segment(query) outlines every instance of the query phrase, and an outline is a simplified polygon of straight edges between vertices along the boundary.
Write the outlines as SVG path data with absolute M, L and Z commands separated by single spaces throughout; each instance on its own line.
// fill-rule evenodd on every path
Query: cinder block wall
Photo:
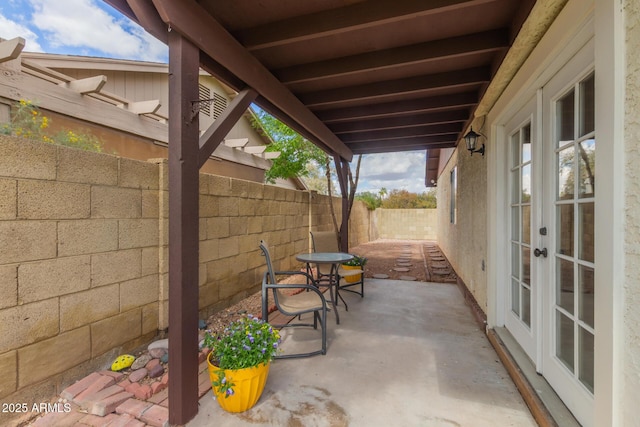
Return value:
M 383 209 L 379 208 L 374 211 L 376 228 L 375 235 L 371 240 L 378 238 L 383 239 L 429 240 L 437 240 L 437 209 Z
M 144 162 L 46 144 L 0 135 L 0 400 L 16 402 L 44 402 L 90 370 L 106 368 L 119 353 L 130 351 L 149 341 L 168 326 L 168 168 L 166 160 Z M 228 306 L 259 290 L 265 266 L 257 245 L 262 238 L 269 242 L 277 269 L 298 268 L 294 255 L 309 250 L 309 230 L 333 228 L 327 196 L 217 176 L 200 174 L 200 313 L 204 316 Z M 358 223 L 366 221 L 354 209 L 353 220 Z M 361 242 L 367 239 L 352 232 L 352 241 Z M 340 202 L 336 199 L 337 216 L 340 221 Z M 6 420 L 6 414 L 0 414 L 0 421 Z
M 2 136 L 0 144 L 0 398 L 16 402 L 44 402 L 79 373 L 97 365 L 103 365 L 122 349 L 131 349 L 151 339 L 158 332 L 158 200 L 159 178 L 158 165 Z

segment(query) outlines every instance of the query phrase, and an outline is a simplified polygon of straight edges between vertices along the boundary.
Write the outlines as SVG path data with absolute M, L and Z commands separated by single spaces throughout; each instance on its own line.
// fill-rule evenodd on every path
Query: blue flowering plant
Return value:
M 269 363 L 277 353 L 280 342 L 280 333 L 268 323 L 252 315 L 247 315 L 233 322 L 220 334 L 213 334 L 209 331 L 205 332 L 204 347 L 211 349 L 210 361 L 220 369 L 216 372 L 219 379 L 211 382 L 215 390 L 226 397 L 233 395 L 233 388 L 234 384 L 226 379 L 224 370 L 233 370 L 247 368 Z

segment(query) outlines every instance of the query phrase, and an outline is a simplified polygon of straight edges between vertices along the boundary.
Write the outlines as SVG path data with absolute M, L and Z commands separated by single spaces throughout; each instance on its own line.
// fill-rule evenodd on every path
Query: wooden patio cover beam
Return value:
M 390 129 L 350 133 L 342 135 L 341 138 L 346 144 L 357 142 L 361 142 L 379 140 L 390 140 L 403 139 L 410 137 L 430 136 L 446 134 L 459 134 L 463 129 L 462 122 L 450 123 L 418 126 L 414 127 L 407 127 L 396 129 Z
M 304 104 L 311 108 L 328 105 L 337 106 L 341 103 L 359 101 L 378 102 L 387 98 L 415 94 L 426 95 L 435 90 L 440 91 L 444 88 L 450 89 L 459 88 L 473 88 L 482 83 L 488 83 L 490 79 L 490 71 L 487 66 L 440 73 L 372 83 L 334 89 L 303 93 L 298 96 Z
M 296 17 L 235 32 L 236 37 L 250 50 L 262 49 L 305 40 L 337 34 L 387 23 L 396 22 L 419 14 L 424 16 L 471 5 L 485 3 L 491 0 L 431 0 L 427 3 L 423 0 L 406 0 L 393 2 L 388 0 L 375 0 L 356 3 L 339 9 L 329 10 L 313 13 L 303 17 Z
M 360 153 L 377 153 L 381 150 L 387 148 L 397 151 L 401 151 L 414 150 L 423 148 L 443 148 L 455 146 L 458 134 L 445 135 L 430 137 L 425 137 L 407 138 L 395 141 L 376 141 L 360 142 L 349 144 L 350 148 L 355 152 Z
M 355 107 L 349 107 L 318 111 L 316 115 L 326 122 L 346 122 L 359 119 L 376 119 L 383 116 L 393 115 L 398 116 L 416 114 L 414 113 L 451 109 L 458 109 L 462 107 L 471 107 L 476 105 L 478 101 L 478 93 L 475 91 L 449 95 L 439 96 L 413 100 L 397 102 L 390 102 L 372 105 L 367 105 Z
M 363 146 L 362 148 L 354 147 L 353 146 L 353 150 L 356 155 L 365 154 L 369 154 L 392 153 L 412 151 L 421 151 L 444 148 L 451 148 L 456 146 L 455 142 L 451 143 L 429 144 L 424 144 L 408 146 L 399 146 L 401 147 L 389 146 L 388 144 L 375 149 L 367 146 Z
M 410 66 L 421 63 L 459 57 L 477 53 L 494 51 L 508 47 L 508 31 L 503 29 L 423 43 L 361 54 L 282 68 L 273 72 L 284 84 L 312 81 L 359 73 L 366 73 L 403 66 Z
M 197 3 L 192 0 L 177 2 L 170 0 L 152 0 L 155 6 L 164 22 L 194 43 L 198 48 L 254 89 L 262 96 L 308 130 L 314 136 L 313 141 L 320 141 L 338 155 L 350 161 L 354 154 L 306 107 L 275 77 L 210 15 Z
M 407 127 L 421 126 L 427 123 L 432 124 L 459 123 L 466 122 L 469 116 L 469 110 L 465 108 L 463 109 L 430 113 L 426 113 L 404 116 L 352 122 L 342 122 L 331 124 L 330 129 L 335 133 L 339 135 L 369 131 L 395 129 L 401 129 Z

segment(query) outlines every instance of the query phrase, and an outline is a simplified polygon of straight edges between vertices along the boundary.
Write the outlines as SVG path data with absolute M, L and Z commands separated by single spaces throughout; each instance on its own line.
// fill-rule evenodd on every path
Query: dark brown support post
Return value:
M 198 238 L 199 216 L 199 167 L 198 163 L 199 143 L 199 122 L 194 101 L 198 100 L 199 49 L 175 31 L 170 31 L 169 36 L 169 192 L 169 331 L 170 338 L 169 351 L 170 368 L 169 385 L 169 421 L 170 425 L 185 424 L 198 413 L 198 278 L 199 242 Z
M 343 252 L 348 252 L 349 248 L 349 233 L 348 226 L 350 205 L 349 207 L 349 193 L 348 170 L 349 166 L 348 161 L 336 155 L 335 154 L 334 161 L 342 197 L 342 206 L 341 223 L 339 232 L 340 240 L 340 250 Z

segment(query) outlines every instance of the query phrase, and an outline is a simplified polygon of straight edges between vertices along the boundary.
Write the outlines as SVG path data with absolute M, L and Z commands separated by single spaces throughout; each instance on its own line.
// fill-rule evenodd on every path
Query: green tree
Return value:
M 326 155 L 322 150 L 277 119 L 261 109 L 254 109 L 254 119 L 252 123 L 255 129 L 259 132 L 267 135 L 273 141 L 267 146 L 266 152 L 281 152 L 280 156 L 273 160 L 271 168 L 265 172 L 265 182 L 274 183 L 277 178 L 287 179 L 294 177 L 308 177 L 314 169 L 307 166 L 314 161 L 316 165 L 324 165 Z
M 271 168 L 265 173 L 265 180 L 269 183 L 274 183 L 276 178 L 311 177 L 315 184 L 323 166 L 326 179 L 326 192 L 330 197 L 331 214 L 340 245 L 343 251 L 347 251 L 349 242 L 342 242 L 342 235 L 348 233 L 347 223 L 349 219 L 357 187 L 362 156 L 358 156 L 354 175 L 349 164 L 340 160 L 333 159 L 335 168 L 341 170 L 342 176 L 346 178 L 341 187 L 344 208 L 343 212 L 342 225 L 338 225 L 334 206 L 333 195 L 336 191 L 333 187 L 332 170 L 330 165 L 332 158 L 316 146 L 279 120 L 259 108 L 255 108 L 252 124 L 257 131 L 267 135 L 272 141 L 265 151 L 277 151 L 281 153 L 279 157 L 273 160 Z M 316 186 L 323 189 L 324 186 Z
M 380 195 L 369 191 L 366 191 L 361 193 L 356 194 L 355 199 L 362 202 L 366 205 L 368 210 L 374 210 L 379 207 L 380 207 L 382 203 L 382 199 Z
M 382 187 L 379 191 L 379 193 L 380 199 L 384 199 L 388 193 L 388 190 L 384 187 Z
M 412 193 L 406 190 L 396 190 L 391 191 L 388 195 L 388 197 L 382 201 L 381 207 L 389 209 L 432 209 L 437 207 L 435 191 L 430 190 L 421 194 Z

